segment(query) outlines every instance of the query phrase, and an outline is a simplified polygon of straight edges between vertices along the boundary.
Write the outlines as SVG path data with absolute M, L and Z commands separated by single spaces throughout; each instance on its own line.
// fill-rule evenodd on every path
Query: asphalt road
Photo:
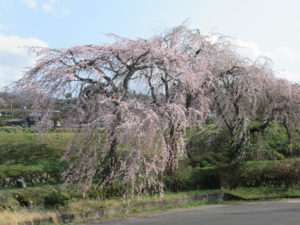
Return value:
M 295 200 L 273 201 L 222 205 L 217 205 L 186 209 L 178 209 L 147 214 L 121 219 L 116 219 L 90 223 L 87 225 L 203 225 L 278 225 L 296 225 L 300 224 L 300 199 Z

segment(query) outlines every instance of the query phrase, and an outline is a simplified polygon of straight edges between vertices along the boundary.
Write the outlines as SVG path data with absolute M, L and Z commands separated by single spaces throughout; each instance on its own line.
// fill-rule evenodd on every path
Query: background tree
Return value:
M 275 80 L 272 88 L 270 88 L 270 99 L 272 98 L 274 106 L 274 116 L 276 121 L 283 125 L 285 129 L 288 139 L 287 145 L 288 151 L 291 157 L 293 154 L 293 134 L 296 128 L 299 124 L 300 113 L 300 87 L 296 84 L 292 84 L 285 80 Z

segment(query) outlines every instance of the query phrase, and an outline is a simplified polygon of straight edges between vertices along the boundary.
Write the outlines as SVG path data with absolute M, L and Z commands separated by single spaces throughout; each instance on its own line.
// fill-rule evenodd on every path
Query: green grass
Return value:
M 174 209 L 193 208 L 194 207 L 201 207 L 214 204 L 220 204 L 220 202 L 194 202 L 192 203 L 188 203 L 184 205 L 180 206 L 176 206 L 168 205 L 163 207 L 159 207 L 153 208 L 146 210 L 142 210 L 138 208 L 132 208 L 129 213 L 125 213 L 113 214 L 105 215 L 104 218 L 109 219 L 123 217 L 131 215 L 139 214 L 144 213 L 149 213 L 159 211 L 169 210 Z
M 167 199 L 180 197 L 196 195 L 209 194 L 211 194 L 216 193 L 221 191 L 216 189 L 215 189 L 212 189 L 208 190 L 197 190 L 191 191 L 175 192 L 166 192 L 164 195 L 164 199 Z
M 52 133 L 42 134 L 22 132 L 10 133 L 4 132 L 0 132 L 0 163 L 29 163 L 31 164 L 43 160 L 58 160 L 63 153 L 66 149 L 69 142 L 74 134 L 72 133 Z
M 300 197 L 300 188 L 296 187 L 291 188 L 279 187 L 255 187 L 251 188 L 238 188 L 233 190 L 227 191 L 227 192 L 232 194 L 246 199 L 250 199 L 261 198 L 261 199 L 268 198 L 281 198 L 296 197 Z
M 61 165 L 59 163 L 51 162 L 44 163 L 40 162 L 39 164 L 33 165 L 12 164 L 4 164 L 0 165 L 0 178 L 5 177 L 21 177 L 26 175 L 31 176 L 31 175 L 45 173 L 58 172 L 60 171 L 60 167 Z

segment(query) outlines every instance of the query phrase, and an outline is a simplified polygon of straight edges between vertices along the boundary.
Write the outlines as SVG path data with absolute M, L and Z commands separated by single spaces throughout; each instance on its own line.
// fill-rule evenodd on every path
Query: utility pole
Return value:
M 14 118 L 13 104 L 13 100 L 11 98 L 11 108 L 12 118 Z
M 14 114 L 12 108 L 12 99 L 10 99 L 10 111 L 12 115 L 12 118 L 14 118 Z

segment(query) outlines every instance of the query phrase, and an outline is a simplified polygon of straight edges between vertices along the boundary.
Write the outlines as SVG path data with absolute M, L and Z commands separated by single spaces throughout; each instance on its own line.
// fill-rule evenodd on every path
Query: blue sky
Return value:
M 233 37 L 241 47 L 241 53 L 253 58 L 263 54 L 274 60 L 274 67 L 278 72 L 278 76 L 287 78 L 292 81 L 300 81 L 300 34 L 300 0 L 294 0 L 156 0 L 0 0 L 0 88 L 19 78 L 26 67 L 32 66 L 35 60 L 34 56 L 29 56 L 24 49 L 19 47 L 29 45 L 48 46 L 54 48 L 64 48 L 76 45 L 89 44 L 101 44 L 109 41 L 103 33 L 112 33 L 131 38 L 141 37 L 147 38 L 168 28 L 179 25 L 188 18 L 190 28 L 198 28 L 203 33 L 211 31 L 218 32 Z

